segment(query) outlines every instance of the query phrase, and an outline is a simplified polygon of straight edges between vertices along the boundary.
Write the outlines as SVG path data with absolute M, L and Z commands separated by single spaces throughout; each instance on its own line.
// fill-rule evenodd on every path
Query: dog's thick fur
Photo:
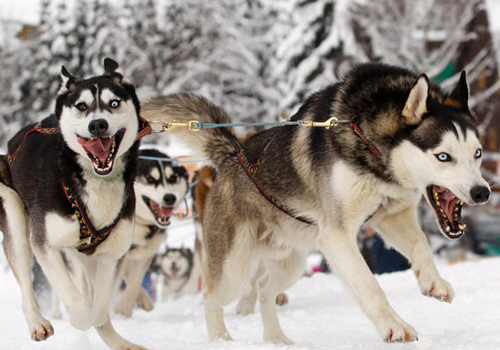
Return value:
M 33 340 L 44 340 L 54 333 L 52 326 L 41 314 L 32 288 L 31 269 L 32 252 L 69 313 L 71 325 L 83 331 L 93 326 L 107 345 L 114 349 L 144 349 L 129 342 L 116 333 L 110 321 L 109 308 L 121 274 L 122 258 L 132 244 L 135 201 L 133 186 L 139 144 L 138 140 L 140 105 L 133 86 L 117 70 L 119 64 L 108 58 L 104 62 L 105 74 L 84 80 L 74 77 L 63 67 L 61 77 L 62 81 L 56 102 L 55 113 L 42 121 L 41 126 L 57 128 L 57 132 L 48 135 L 38 132 L 28 133 L 35 125 L 25 127 L 9 141 L 8 148 L 12 163 L 10 168 L 6 156 L 2 157 L 0 193 L 0 228 L 4 233 L 4 249 L 21 289 L 23 311 Z M 83 253 L 76 249 L 82 245 L 90 242 L 81 238 L 81 228 L 74 209 L 65 194 L 63 182 L 77 199 L 97 230 L 117 222 L 105 242 Z M 85 276 L 85 280 L 75 281 L 67 271 L 61 251 L 78 264 Z
M 133 242 L 130 251 L 124 256 L 124 269 L 123 278 L 126 286 L 120 291 L 117 305 L 114 311 L 127 317 L 132 315 L 134 304 L 147 311 L 152 310 L 154 305 L 147 291 L 141 287 L 142 280 L 161 244 L 164 240 L 173 211 L 183 202 L 189 188 L 188 173 L 185 167 L 173 165 L 167 154 L 155 149 L 142 149 L 140 155 L 146 157 L 156 158 L 160 160 L 144 159 L 139 159 L 136 180 L 134 187 L 137 201 L 135 216 L 135 230 Z
M 307 251 L 320 250 L 384 339 L 389 342 L 413 341 L 417 339 L 417 332 L 396 314 L 364 261 L 356 244 L 356 235 L 361 225 L 368 219 L 388 244 L 400 251 L 410 261 L 422 293 L 451 303 L 454 289 L 438 273 L 425 235 L 417 222 L 416 205 L 423 192 L 434 211 L 441 230 L 447 237 L 458 238 L 463 232 L 460 213 L 462 203 L 479 204 L 489 200 L 490 190 L 480 171 L 482 149 L 478 139 L 477 121 L 468 108 L 468 88 L 464 71 L 454 91 L 449 96 L 430 83 L 425 75 L 417 76 L 406 69 L 378 64 L 358 65 L 339 82 L 311 96 L 291 119 L 321 122 L 335 115 L 343 123 L 331 129 L 290 126 L 273 128 L 256 134 L 242 145 L 228 127 L 192 132 L 183 127 L 172 130 L 201 155 L 209 159 L 217 169 L 217 179 L 208 196 L 203 223 L 208 269 L 205 294 L 205 312 L 210 338 L 231 339 L 223 320 L 223 306 L 231 302 L 247 284 L 262 262 L 265 272 L 258 282 L 260 309 L 264 325 L 264 339 L 276 343 L 292 343 L 282 331 L 278 321 L 274 299 L 278 291 L 288 288 L 301 276 Z M 224 112 L 203 98 L 186 93 L 152 99 L 143 105 L 142 115 L 150 120 L 226 123 L 229 119 Z M 255 162 L 265 149 L 256 178 L 261 188 L 302 215 L 314 219 L 317 225 L 309 225 L 288 216 L 270 204 L 256 188 L 236 157 L 242 150 L 251 162 Z
M 202 271 L 202 268 L 207 266 L 205 259 L 206 258 L 205 247 L 203 237 L 203 232 L 201 223 L 204 216 L 207 198 L 211 188 L 215 182 L 216 177 L 215 170 L 208 166 L 203 166 L 197 173 L 194 181 L 195 185 L 192 190 L 194 202 L 196 234 L 194 257 L 194 266 L 199 268 L 194 270 L 194 272 Z M 257 291 L 256 282 L 261 271 L 258 268 L 257 275 L 251 277 L 250 286 L 242 296 L 239 301 L 236 308 L 236 313 L 244 316 L 253 313 L 257 297 Z M 288 304 L 288 298 L 287 294 L 280 292 L 276 297 L 276 304 L 282 306 Z

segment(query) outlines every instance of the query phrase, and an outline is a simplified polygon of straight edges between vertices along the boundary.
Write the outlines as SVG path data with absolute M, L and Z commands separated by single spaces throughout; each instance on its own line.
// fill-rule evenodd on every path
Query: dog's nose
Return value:
M 488 188 L 484 186 L 474 186 L 470 191 L 471 198 L 472 198 L 474 202 L 479 204 L 481 203 L 485 203 L 489 198 L 491 193 L 489 188 Z
M 107 121 L 104 119 L 95 119 L 90 122 L 88 128 L 90 133 L 95 136 L 99 137 L 103 136 L 106 131 L 107 131 L 109 126 Z
M 163 198 L 164 201 L 166 205 L 172 205 L 174 204 L 176 200 L 176 196 L 172 194 L 166 194 Z

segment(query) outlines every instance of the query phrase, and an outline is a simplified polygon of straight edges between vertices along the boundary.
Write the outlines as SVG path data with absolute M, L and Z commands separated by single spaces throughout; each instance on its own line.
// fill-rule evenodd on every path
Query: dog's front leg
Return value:
M 451 302 L 454 295 L 453 289 L 449 283 L 440 276 L 434 263 L 431 249 L 424 233 L 419 226 L 417 219 L 415 206 L 414 205 L 395 212 L 383 209 L 372 218 L 371 223 L 383 237 L 384 241 L 403 254 L 410 262 L 413 270 L 417 278 L 422 294 L 430 297 L 434 297 L 441 301 Z
M 67 310 L 70 315 L 70 322 L 76 329 L 85 330 L 92 326 L 91 317 L 91 310 L 89 301 L 80 293 L 69 275 L 60 250 L 50 246 L 39 246 L 36 242 L 32 242 L 33 251 L 44 273 L 52 286 L 60 297 Z
M 323 231 L 323 240 L 321 250 L 329 263 L 344 282 L 348 289 L 355 297 L 365 313 L 372 321 L 378 331 L 385 341 L 390 342 L 402 342 L 413 341 L 417 339 L 416 331 L 399 317 L 389 304 L 384 293 L 362 257 L 356 242 L 356 230 L 350 233 L 338 228 L 333 228 Z
M 92 325 L 95 327 L 99 327 L 106 323 L 109 318 L 109 316 L 111 301 L 118 288 L 118 284 L 122 275 L 124 257 L 118 260 L 99 257 L 96 263 L 96 268 L 93 282 L 92 309 Z
M 125 339 L 118 334 L 112 325 L 108 314 L 106 319 L 104 323 L 96 328 L 99 335 L 103 340 L 111 349 L 118 350 L 146 350 L 144 347 L 134 344 Z

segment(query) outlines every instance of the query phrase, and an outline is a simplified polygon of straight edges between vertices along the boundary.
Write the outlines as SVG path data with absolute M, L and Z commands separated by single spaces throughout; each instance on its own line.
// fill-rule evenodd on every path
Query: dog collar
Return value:
M 81 205 L 76 197 L 65 183 L 63 179 L 61 179 L 64 192 L 72 208 L 80 226 L 80 239 L 82 242 L 78 245 L 77 250 L 88 255 L 92 255 L 98 246 L 104 242 L 121 219 L 123 215 L 127 201 L 123 205 L 114 221 L 109 225 L 99 230 L 96 229 L 90 220 L 86 211 L 83 205 Z

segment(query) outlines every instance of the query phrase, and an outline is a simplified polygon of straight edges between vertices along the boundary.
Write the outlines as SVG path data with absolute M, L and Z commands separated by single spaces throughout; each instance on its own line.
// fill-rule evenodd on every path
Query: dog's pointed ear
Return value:
M 429 82 L 428 78 L 424 73 L 418 77 L 417 81 L 414 86 L 410 92 L 402 113 L 403 116 L 409 125 L 416 125 L 420 123 L 423 115 L 427 112 L 427 102 L 429 94 Z
M 114 83 L 119 85 L 126 84 L 130 84 L 130 82 L 125 78 L 123 74 L 119 68 L 119 64 L 111 58 L 108 57 L 104 59 L 104 69 L 105 71 L 104 76 L 110 77 Z
M 445 100 L 444 104 L 449 106 L 460 110 L 464 110 L 468 111 L 469 109 L 468 103 L 469 95 L 469 91 L 468 84 L 466 78 L 466 74 L 465 70 L 463 70 L 460 77 L 459 81 L 456 86 L 450 94 Z
M 58 91 L 58 95 L 60 95 L 73 91 L 73 90 L 77 83 L 81 81 L 81 79 L 79 79 L 71 75 L 67 69 L 63 66 L 62 65 L 61 72 L 61 85 Z
M 104 59 L 104 68 L 106 73 L 113 73 L 119 68 L 119 64 L 115 61 L 112 59 L 107 57 L 107 58 Z

